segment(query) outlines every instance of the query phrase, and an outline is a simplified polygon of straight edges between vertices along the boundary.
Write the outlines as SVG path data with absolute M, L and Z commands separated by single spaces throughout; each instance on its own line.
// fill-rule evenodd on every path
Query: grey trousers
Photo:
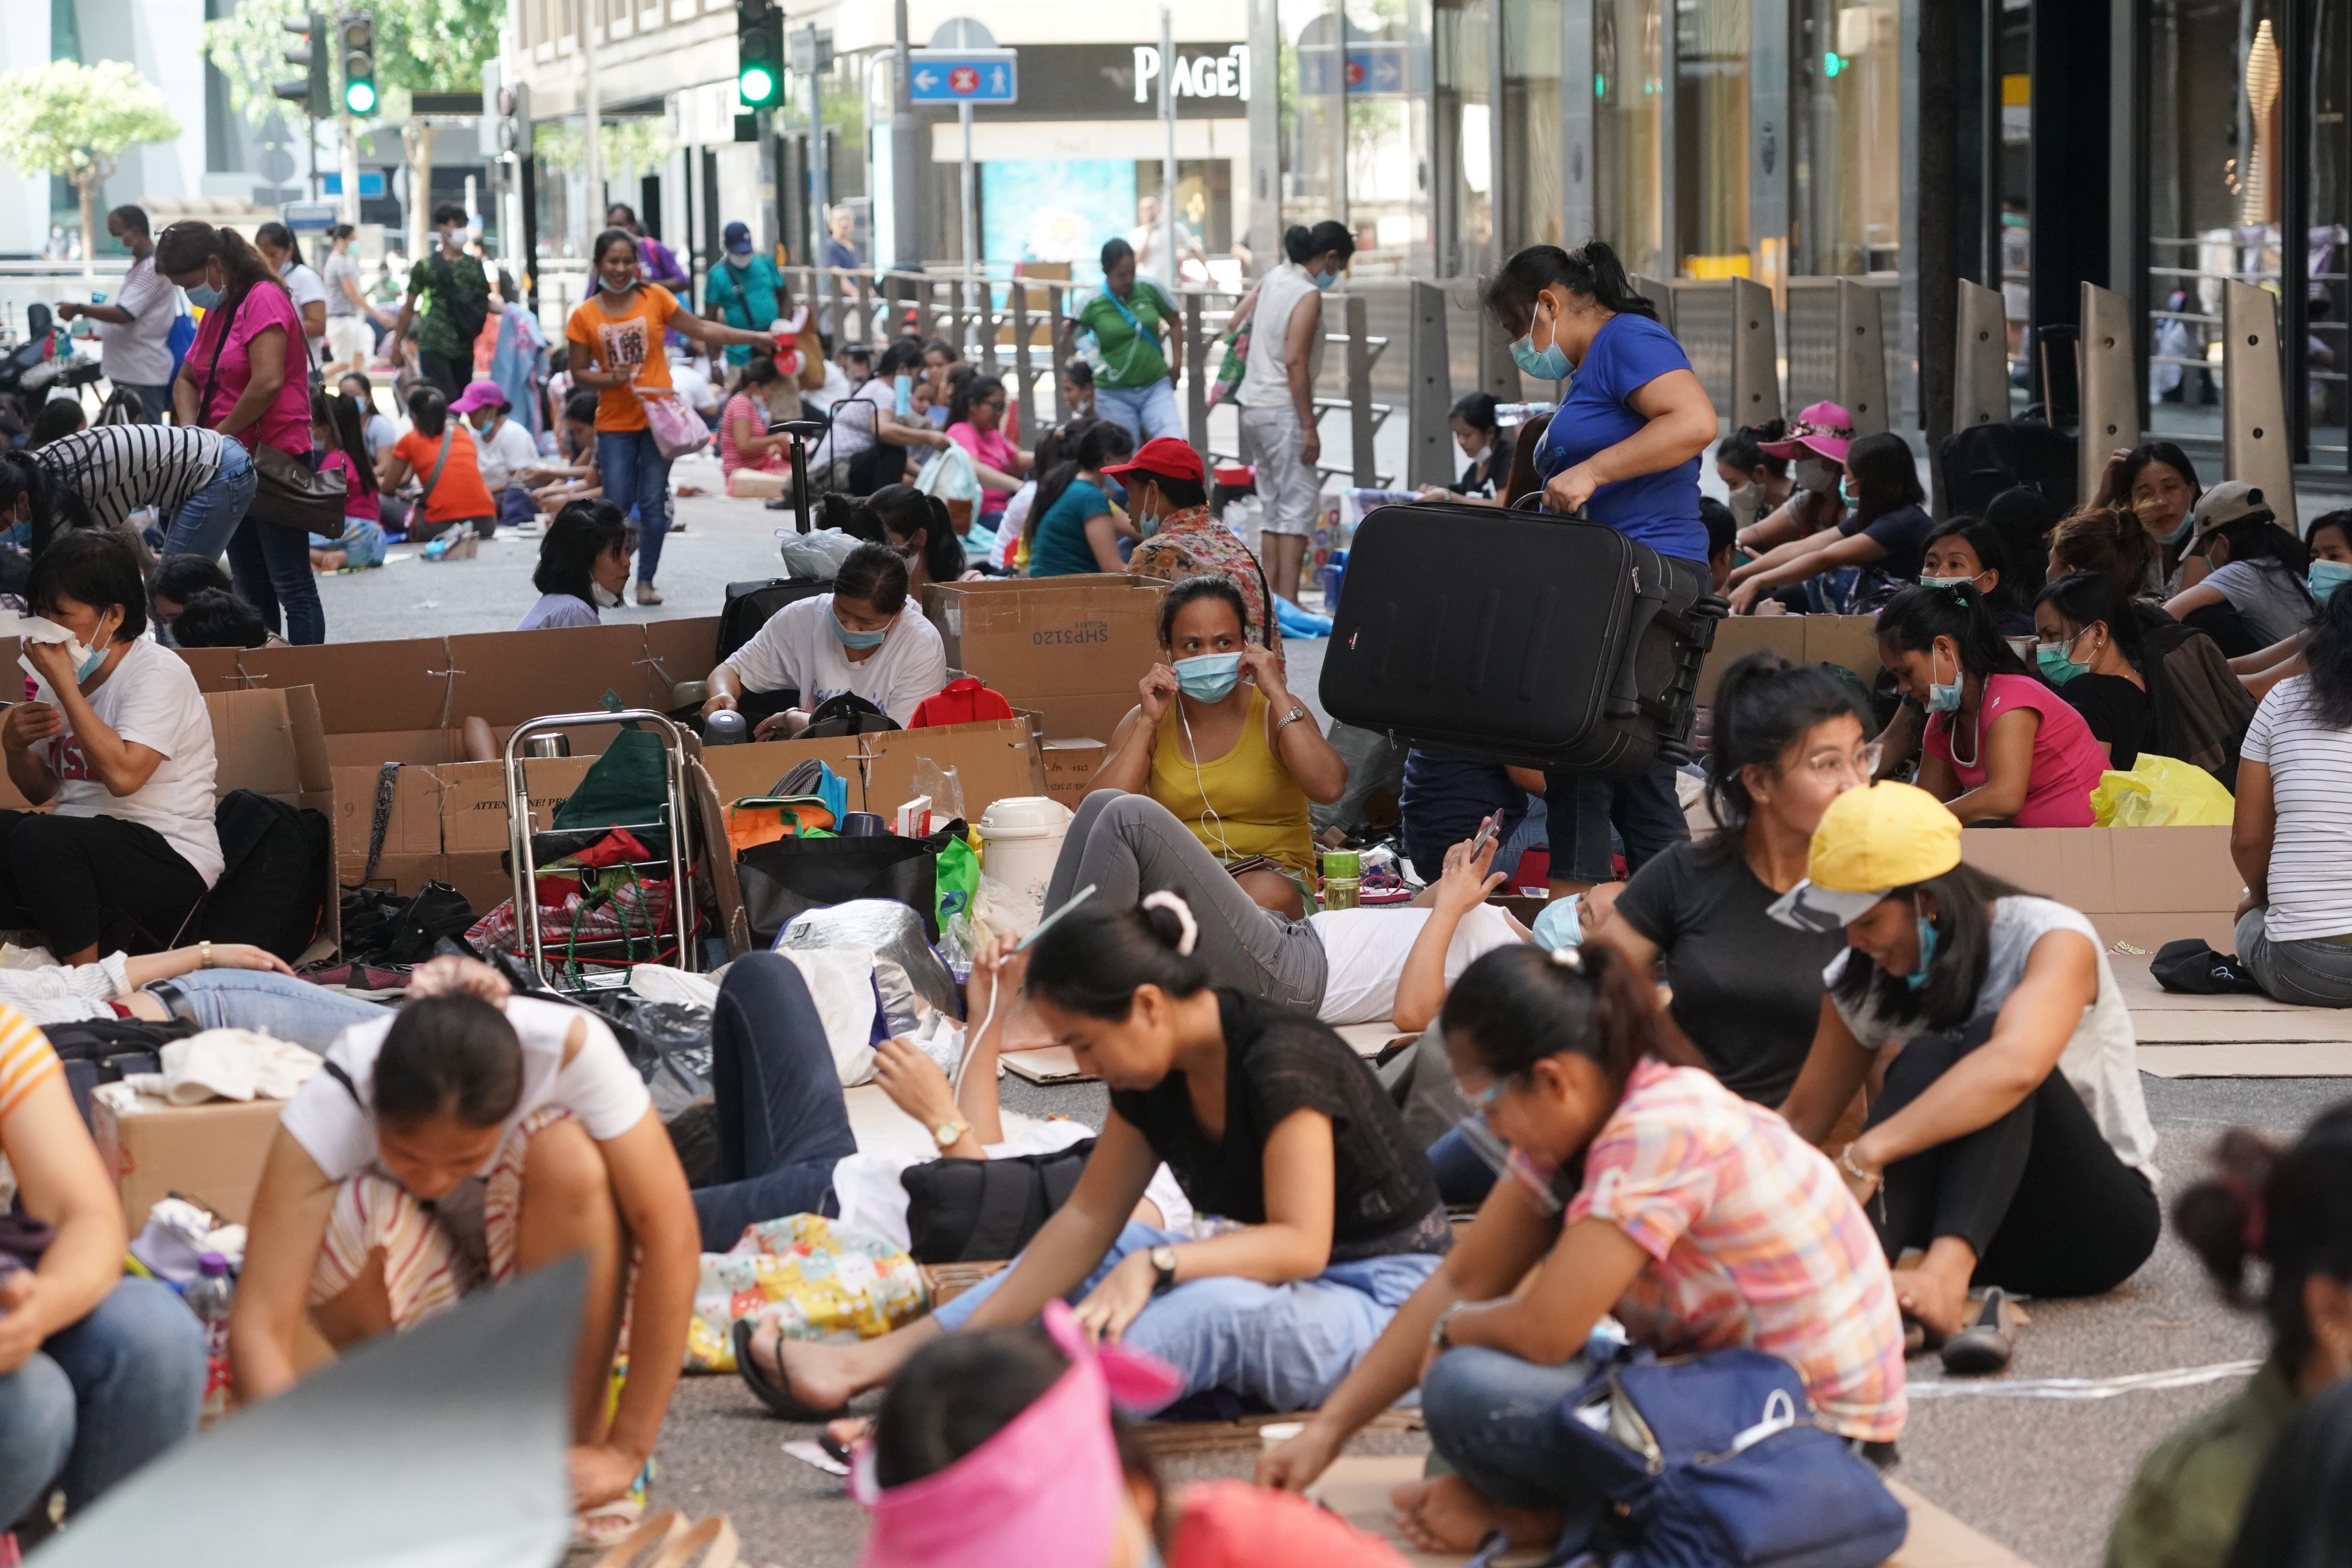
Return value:
M 2256 909 L 2241 917 L 2234 932 L 2239 954 L 2264 992 L 2278 1000 L 2296 1005 L 2340 1008 L 2352 1005 L 2352 945 L 2326 939 L 2271 940 L 2266 930 L 2266 910 Z
M 1085 797 L 1066 835 L 1047 892 L 1045 910 L 1057 909 L 1082 887 L 1097 886 L 1093 902 L 1106 909 L 1133 908 L 1150 892 L 1173 889 L 1186 900 L 1200 928 L 1196 951 L 1215 983 L 1280 1004 L 1315 1010 L 1322 999 L 1328 971 L 1325 951 L 1309 921 L 1290 921 L 1255 904 L 1182 822 L 1150 797 L 1103 789 Z

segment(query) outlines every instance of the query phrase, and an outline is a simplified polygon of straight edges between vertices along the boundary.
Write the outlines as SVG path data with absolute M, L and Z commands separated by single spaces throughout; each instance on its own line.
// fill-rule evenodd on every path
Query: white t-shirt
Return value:
M 538 464 L 539 458 L 536 444 L 530 433 L 510 416 L 502 416 L 488 433 L 476 432 L 478 458 L 482 480 L 495 500 L 499 492 L 508 487 L 516 473 Z
M 94 713 L 124 742 L 149 746 L 164 758 L 144 785 L 129 795 L 115 796 L 90 770 L 77 739 L 67 730 L 29 748 L 60 781 L 53 809 L 62 816 L 112 816 L 142 824 L 159 833 L 211 887 L 225 868 L 215 824 L 215 751 L 210 718 L 195 679 L 186 663 L 146 637 L 134 641 L 107 679 L 87 698 Z M 27 683 L 32 697 L 55 704 L 55 694 L 37 678 Z
M 840 1225 L 882 1236 L 901 1248 L 910 1246 L 908 1219 L 909 1196 L 900 1178 L 905 1171 L 937 1157 L 916 1148 L 892 1144 L 851 1155 L 836 1163 L 833 1178 Z M 1093 1128 L 1074 1120 L 1039 1120 L 1007 1111 L 1000 1113 L 1005 1140 L 984 1147 L 986 1157 L 992 1159 L 1055 1152 L 1097 1135 Z M 1194 1211 L 1165 1163 L 1156 1169 L 1144 1196 L 1162 1211 L 1162 1228 L 1181 1231 L 1191 1224 Z
M 862 455 L 874 446 L 881 413 L 895 407 L 895 379 L 876 376 L 844 396 L 831 408 L 832 421 L 827 433 L 810 454 L 811 469 L 821 472 L 830 466 Z
M 297 262 L 289 266 L 281 279 L 293 300 L 299 317 L 310 302 L 327 305 L 329 298 L 325 284 L 317 272 L 306 264 Z M 305 325 L 306 353 L 312 360 L 317 360 L 324 349 L 323 327 L 319 337 L 309 336 L 307 321 Z
M 97 323 L 102 371 L 110 383 L 152 386 L 166 384 L 173 379 L 173 364 L 167 339 L 177 308 L 178 289 L 156 270 L 152 256 L 134 261 L 112 303 L 134 318 L 129 324 Z
M 651 1107 L 650 1095 L 605 1022 L 582 1010 L 537 998 L 514 997 L 503 1008 L 521 1045 L 522 1090 L 516 1108 L 502 1125 L 509 1128 L 543 1106 L 568 1110 L 597 1142 L 610 1141 L 635 1127 Z M 331 1181 L 344 1181 L 369 1170 L 378 1160 L 373 1078 L 377 1058 L 395 1018 L 391 1015 L 346 1029 L 328 1048 L 324 1059 L 350 1079 L 349 1089 L 329 1070 L 314 1075 L 285 1107 L 280 1122 Z M 568 1064 L 562 1059 L 566 1042 L 575 1021 L 585 1026 L 582 1047 Z
M 673 361 L 669 367 L 673 387 L 688 405 L 706 416 L 715 412 L 719 405 L 718 395 L 709 378 L 691 362 Z
M 2283 641 L 2305 628 L 2315 616 L 2315 606 L 2303 580 L 2273 558 L 2256 561 L 2232 561 L 2212 570 L 2202 581 L 2216 589 L 2265 646 Z
M 396 443 L 399 437 L 399 428 L 390 417 L 378 411 L 370 411 L 363 431 L 366 448 L 372 460 L 377 457 L 380 451 Z
M 1428 908 L 1361 908 L 1318 912 L 1308 921 L 1326 952 L 1328 969 L 1323 996 L 1316 1013 L 1319 1020 L 1335 1026 L 1379 1021 L 1393 1016 L 1399 981 L 1407 955 L 1433 913 Z M 1489 951 L 1525 941 L 1504 910 L 1484 903 L 1465 913 L 1447 947 L 1444 978 L 1449 989 L 1471 963 Z
M 2104 944 L 2091 921 L 2068 906 L 2036 896 L 2011 896 L 1994 900 L 1985 977 L 1977 996 L 1971 1021 L 1997 1014 L 2021 982 L 2032 947 L 2051 931 L 2074 931 L 2090 941 L 2096 955 L 2097 992 L 2062 1053 L 2058 1067 L 2079 1095 L 2118 1159 L 2155 1178 L 2156 1135 L 2146 1107 L 2136 1063 L 2136 1039 L 2127 1007 L 2110 967 Z M 1895 1044 L 1919 1032 L 1918 1025 L 1900 1026 L 1840 1005 L 1840 1012 L 1859 1043 L 1872 1048 Z M 1832 988 L 1847 962 L 1871 963 L 1848 948 L 1824 968 L 1823 982 Z
M 851 663 L 846 648 L 834 633 L 833 594 L 796 601 L 774 615 L 752 639 L 726 660 L 748 691 L 798 690 L 798 706 L 806 710 L 842 692 L 853 692 L 875 703 L 899 725 L 908 723 L 917 706 L 948 683 L 942 639 L 910 597 L 878 647 L 864 662 Z
M 2320 939 L 2352 933 L 2352 816 L 2345 804 L 2352 795 L 2352 731 L 2324 727 L 2312 713 L 2309 678 L 2298 675 L 2277 683 L 2260 703 L 2242 742 L 2242 758 L 2269 766 L 2276 825 L 2268 865 L 2266 931 L 2273 941 Z
M 814 412 L 827 411 L 842 399 L 849 395 L 853 389 L 845 373 L 838 363 L 828 360 L 824 365 L 824 382 L 818 389 L 802 388 L 800 395 L 804 407 Z

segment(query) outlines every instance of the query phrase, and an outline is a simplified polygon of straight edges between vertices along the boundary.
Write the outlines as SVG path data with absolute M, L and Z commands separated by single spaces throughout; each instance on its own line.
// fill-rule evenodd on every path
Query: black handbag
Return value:
M 902 1173 L 901 1182 L 908 1194 L 909 1254 L 919 1263 L 931 1264 L 1004 1260 L 1016 1256 L 1070 1196 L 1097 1142 L 1088 1139 L 1051 1153 L 979 1160 L 947 1158 L 914 1164 Z
M 745 910 L 756 945 L 768 948 L 789 921 L 804 911 L 859 899 L 891 899 L 908 905 L 921 916 L 929 940 L 938 942 L 936 857 L 966 830 L 960 819 L 926 837 L 786 837 L 743 851 L 736 862 Z
M 257 479 L 247 514 L 262 522 L 333 538 L 344 533 L 347 482 L 343 473 L 320 474 L 302 459 L 257 439 L 249 451 Z M 251 292 L 250 287 L 227 307 L 208 369 L 199 404 L 199 416 L 209 407 L 220 359 L 236 314 Z M 289 367 L 301 350 L 299 342 L 289 342 Z

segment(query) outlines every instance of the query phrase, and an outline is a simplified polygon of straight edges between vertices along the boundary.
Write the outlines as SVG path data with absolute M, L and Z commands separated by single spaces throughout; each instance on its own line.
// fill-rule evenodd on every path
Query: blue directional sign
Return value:
M 1328 96 L 1337 91 L 1343 75 L 1348 96 L 1401 96 L 1427 89 L 1426 52 L 1402 41 L 1350 41 L 1341 60 L 1328 43 L 1298 47 L 1298 89 L 1302 96 Z
M 1017 51 L 1010 48 L 947 50 L 918 48 L 909 50 L 913 102 L 919 103 L 970 103 L 981 105 L 1009 105 L 1017 102 Z

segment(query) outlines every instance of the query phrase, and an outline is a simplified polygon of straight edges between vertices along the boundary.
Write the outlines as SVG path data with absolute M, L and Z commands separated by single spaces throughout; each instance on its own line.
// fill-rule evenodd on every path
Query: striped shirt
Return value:
M 43 1035 L 20 1012 L 0 1003 L 0 1123 L 4 1121 L 43 1082 L 62 1073 L 61 1063 Z
M 2268 863 L 2266 930 L 2273 942 L 2326 938 L 2352 933 L 2352 819 L 2344 807 L 2352 792 L 2352 731 L 2324 727 L 2311 710 L 2309 678 L 2300 675 L 2279 682 L 2260 702 L 2242 746 L 2241 758 L 2269 766 L 2276 823 Z
M 33 454 L 56 479 L 80 495 L 99 528 L 121 527 L 133 510 L 152 506 L 167 524 L 182 505 L 217 476 L 226 438 L 213 430 L 194 426 L 144 425 L 100 426 L 60 438 Z
M 1669 1354 L 1747 1345 L 1779 1356 L 1798 1369 L 1820 1414 L 1843 1436 L 1888 1441 L 1899 1436 L 1906 1417 L 1902 1326 L 1885 1258 L 1869 1221 L 1826 1157 L 1800 1139 L 1774 1111 L 1741 1100 L 1704 1069 L 1677 1068 L 1646 1058 L 1634 1068 L 1620 1103 L 1588 1149 L 1581 1186 L 1567 1208 L 1567 1225 L 1592 1216 L 1615 1224 L 1652 1258 L 1613 1310 L 1633 1342 Z

